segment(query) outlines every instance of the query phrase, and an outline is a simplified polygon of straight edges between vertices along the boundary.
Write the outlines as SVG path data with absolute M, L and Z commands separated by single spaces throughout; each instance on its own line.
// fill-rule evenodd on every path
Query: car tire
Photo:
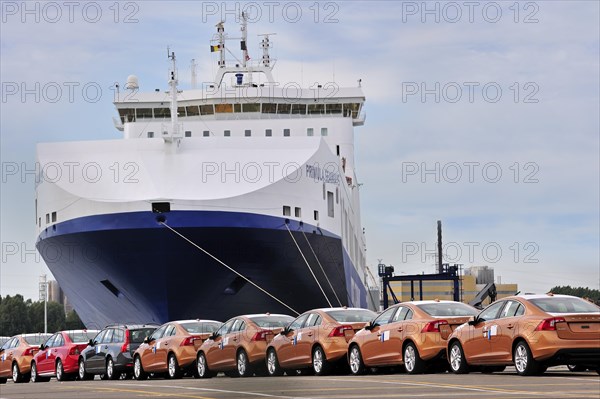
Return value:
M 237 371 L 239 377 L 247 377 L 252 376 L 253 373 L 251 367 L 248 356 L 245 350 L 243 349 L 238 352 L 236 357 L 236 361 Z
M 37 372 L 37 364 L 34 362 L 32 362 L 31 367 L 30 377 L 30 381 L 34 383 L 43 382 L 47 382 L 51 379 L 49 378 L 40 377 L 38 373 Z
M 85 363 L 84 359 L 80 357 L 78 364 L 78 379 L 82 381 L 89 380 L 93 379 L 93 374 L 90 374 L 86 372 Z
M 354 345 L 350 348 L 349 355 L 349 359 L 348 357 L 349 362 L 350 370 L 353 375 L 360 375 L 365 374 L 366 370 L 359 347 L 358 345 Z
M 425 371 L 426 365 L 425 361 L 421 359 L 417 348 L 414 343 L 410 342 L 405 345 L 403 353 L 403 361 L 405 369 L 408 374 L 420 374 Z
M 140 380 L 145 380 L 148 378 L 148 374 L 144 371 L 140 356 L 136 356 L 134 360 L 133 373 L 133 377 L 137 380 L 142 381 Z
M 567 365 L 567 368 L 572 372 L 581 372 L 586 371 L 587 368 L 585 366 L 575 365 Z
M 20 383 L 25 382 L 25 375 L 21 373 L 17 363 L 15 361 L 12 366 L 11 371 L 12 369 L 12 379 L 14 383 Z
M 68 376 L 64 373 L 64 368 L 61 360 L 60 359 L 57 361 L 55 373 L 57 381 L 61 382 L 66 381 Z
M 170 379 L 177 379 L 181 378 L 182 374 L 182 372 L 180 368 L 176 357 L 174 353 L 171 353 L 168 357 L 167 363 L 168 369 L 168 375 Z
M 331 369 L 331 365 L 327 358 L 325 353 L 321 346 L 317 346 L 313 351 L 312 360 L 312 367 L 315 375 L 320 376 L 327 375 Z
M 267 371 L 269 376 L 280 376 L 284 374 L 284 371 L 279 364 L 276 352 L 274 348 L 269 348 L 268 352 L 267 350 L 266 363 Z
M 198 378 L 211 378 L 215 376 L 216 374 L 209 369 L 207 361 L 205 356 L 202 352 L 198 354 L 196 364 Z
M 120 377 L 121 373 L 115 370 L 114 362 L 112 358 L 113 357 L 109 357 L 106 362 L 105 377 L 105 379 L 110 380 L 116 380 L 120 379 Z
M 468 365 L 461 345 L 459 341 L 455 341 L 450 345 L 449 354 L 449 362 L 451 371 L 456 374 L 467 374 L 469 371 Z
M 0 384 L 6 384 L 7 380 L 7 378 L 5 377 L 0 377 Z
M 534 359 L 530 349 L 525 341 L 519 341 L 516 345 L 513 352 L 513 360 L 517 373 L 522 376 L 527 376 L 541 374 L 546 370 L 542 370 L 542 365 Z

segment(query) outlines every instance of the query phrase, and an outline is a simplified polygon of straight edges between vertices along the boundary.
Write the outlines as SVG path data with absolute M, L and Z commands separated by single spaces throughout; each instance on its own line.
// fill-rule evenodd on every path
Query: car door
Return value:
M 303 314 L 294 320 L 286 329 L 282 331 L 279 338 L 278 337 L 279 345 L 277 351 L 277 356 L 279 364 L 283 367 L 294 366 L 298 365 L 297 344 L 297 334 L 302 328 L 309 315 L 307 314 Z
M 365 330 L 366 333 L 363 335 L 361 348 L 361 353 L 365 364 L 374 366 L 379 365 L 384 365 L 389 364 L 391 356 L 389 352 L 393 352 L 390 347 L 390 336 L 389 325 L 391 321 L 398 309 L 397 307 L 390 307 L 383 312 L 372 322 L 370 330 Z
M 12 344 L 14 339 L 13 337 L 6 342 L 5 342 L 0 349 L 0 375 L 5 376 L 9 373 L 10 369 L 10 363 L 6 361 L 8 360 L 7 356 L 8 350 Z
M 413 312 L 408 306 L 399 306 L 391 321 L 388 326 L 389 334 L 389 341 L 388 345 L 389 355 L 389 361 L 392 362 L 403 361 L 403 356 L 402 349 L 404 341 L 406 337 L 416 334 L 416 325 L 412 320 Z
M 154 364 L 156 369 L 161 370 L 166 370 L 167 366 L 167 358 L 172 340 L 172 336 L 175 336 L 176 328 L 173 324 L 169 324 L 164 331 L 163 335 L 156 341 L 156 345 L 154 359 Z
M 94 347 L 94 351 L 89 359 L 87 369 L 92 372 L 98 373 L 102 373 L 105 369 L 105 360 L 109 345 L 111 341 L 114 334 L 114 329 L 107 329 L 102 336 L 100 340 Z
M 252 338 L 253 334 L 247 330 L 248 324 L 242 319 L 236 319 L 231 329 L 227 335 L 225 343 L 231 347 L 226 350 L 226 360 L 224 364 L 230 367 L 236 366 L 237 362 L 236 356 L 238 349 L 243 347 L 246 342 Z
M 208 367 L 217 369 L 223 366 L 228 356 L 231 356 L 235 357 L 235 352 L 231 355 L 232 349 L 232 345 L 229 345 L 227 334 L 233 326 L 235 319 L 232 319 L 224 324 L 217 332 L 216 335 L 212 341 L 206 341 L 205 355 L 207 360 Z
M 497 320 L 497 335 L 491 337 L 492 352 L 495 356 L 489 360 L 496 360 L 500 362 L 512 362 L 512 344 L 518 331 L 517 325 L 519 317 L 523 315 L 525 310 L 524 306 L 519 302 L 515 300 L 509 300 L 501 311 Z
M 52 345 L 51 351 L 48 355 L 48 359 L 50 363 L 49 366 L 50 372 L 54 374 L 56 373 L 56 365 L 57 361 L 60 357 L 60 349 L 64 346 L 65 342 L 63 337 L 61 333 L 57 333 Z
M 53 343 L 57 336 L 56 334 L 50 337 L 44 344 L 44 350 L 37 356 L 36 354 L 36 365 L 38 374 L 44 374 L 53 372 L 53 368 L 54 364 L 50 358 L 52 355 L 52 351 Z
M 490 357 L 493 357 L 491 343 L 492 338 L 497 335 L 497 321 L 498 315 L 505 304 L 505 301 L 499 301 L 490 305 L 479 313 L 476 317 L 473 324 L 469 325 L 469 329 L 467 334 L 461 337 L 463 348 L 467 362 L 474 363 L 484 363 L 489 362 Z
M 96 346 L 100 344 L 102 338 L 106 332 L 106 330 L 102 330 L 91 340 L 93 345 L 88 345 L 82 352 L 82 356 L 84 360 L 85 367 L 88 372 L 92 371 L 92 367 L 94 363 L 94 358 L 96 354 Z
M 168 325 L 163 325 L 153 332 L 148 338 L 148 343 L 142 344 L 143 348 L 140 355 L 143 369 L 147 371 L 154 371 L 157 367 L 156 355 L 157 347 L 158 343 L 163 335 Z
M 317 313 L 313 312 L 306 315 L 306 317 L 302 327 L 295 331 L 291 341 L 295 347 L 295 363 L 301 365 L 308 365 L 312 363 L 312 348 L 318 334 L 315 327 L 314 322 L 321 317 Z

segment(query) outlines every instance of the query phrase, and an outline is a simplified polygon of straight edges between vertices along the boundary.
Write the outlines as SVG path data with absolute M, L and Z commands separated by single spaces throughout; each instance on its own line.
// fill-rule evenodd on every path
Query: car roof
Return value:
M 466 304 L 466 303 L 449 300 L 422 300 L 418 301 L 408 301 L 399 303 L 398 305 L 403 304 L 412 304 L 417 305 L 424 304 L 428 304 L 449 303 L 459 303 L 470 306 L 471 305 Z
M 179 320 L 171 321 L 164 324 L 172 323 L 176 323 L 178 324 L 196 322 L 202 323 L 204 322 L 217 323 L 222 324 L 222 322 L 214 320 L 202 319 L 190 319 L 188 320 Z
M 104 329 L 113 328 L 137 329 L 146 328 L 156 328 L 160 326 L 160 325 L 154 323 L 142 324 L 122 324 L 116 323 L 118 324 L 111 324 L 104 327 Z
M 262 314 L 252 314 L 242 315 L 234 317 L 234 318 L 239 317 L 245 317 L 250 318 L 255 317 L 274 316 L 292 317 L 292 316 L 284 314 L 276 314 L 268 313 L 264 313 Z
M 310 310 L 313 311 L 323 311 L 340 310 L 344 311 L 345 310 L 351 311 L 352 310 L 370 310 L 368 309 L 361 308 L 355 307 L 330 307 L 326 308 L 321 308 Z
M 517 295 L 509 297 L 502 298 L 500 299 L 505 299 L 520 298 L 528 300 L 531 299 L 552 298 L 552 297 L 565 298 L 576 298 L 581 299 L 581 298 L 574 296 L 570 295 L 556 294 L 520 294 L 522 295 Z

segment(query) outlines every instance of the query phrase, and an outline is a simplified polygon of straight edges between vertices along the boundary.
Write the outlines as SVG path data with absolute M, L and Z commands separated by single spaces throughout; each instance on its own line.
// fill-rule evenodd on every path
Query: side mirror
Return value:
M 150 340 L 148 336 L 146 336 L 143 341 L 144 344 L 149 344 L 150 342 Z
M 42 350 L 46 349 L 46 347 L 42 342 L 39 347 L 40 351 L 44 351 Z
M 372 331 L 375 327 L 379 326 L 379 324 L 373 321 L 371 321 L 363 328 L 368 331 Z
M 216 332 L 214 332 L 207 338 L 214 341 L 215 340 L 221 335 Z
M 88 343 L 88 346 L 95 346 L 95 341 L 92 339 L 90 339 Z
M 474 316 L 473 318 L 468 321 L 468 325 L 473 326 L 474 326 L 479 323 L 479 318 L 478 320 L 477 316 Z

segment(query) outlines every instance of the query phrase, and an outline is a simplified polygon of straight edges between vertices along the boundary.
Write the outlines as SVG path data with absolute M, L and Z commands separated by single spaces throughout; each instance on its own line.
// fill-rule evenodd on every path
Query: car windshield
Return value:
M 97 332 L 97 331 L 92 330 L 90 331 L 84 331 L 68 332 L 67 334 L 73 343 L 86 343 L 91 339 L 92 339 L 96 336 Z
M 29 345 L 39 345 L 45 342 L 50 336 L 50 334 L 36 334 L 34 335 L 27 335 L 23 336 L 24 341 Z
M 212 333 L 216 331 L 221 325 L 221 323 L 213 322 L 185 322 L 180 325 L 188 332 L 192 334 L 208 333 Z
M 153 333 L 156 328 L 144 328 L 140 329 L 130 330 L 130 342 L 135 343 L 141 343 L 144 341 L 145 337 L 149 336 Z
M 350 323 L 367 322 L 375 318 L 378 315 L 374 312 L 369 310 L 363 309 L 342 309 L 337 310 L 324 310 L 327 314 L 337 321 L 341 323 Z
M 421 304 L 415 305 L 419 308 L 428 314 L 435 317 L 450 317 L 454 316 L 458 317 L 463 316 L 473 316 L 478 314 L 478 310 L 468 305 L 462 303 L 446 302 L 440 302 L 438 303 L 433 303 Z
M 593 304 L 580 298 L 574 297 L 550 297 L 546 298 L 538 298 L 530 299 L 529 301 L 542 310 L 549 313 L 596 313 L 600 312 L 600 308 Z
M 269 316 L 254 316 L 250 318 L 256 325 L 262 328 L 273 328 L 284 327 L 291 323 L 294 319 L 293 317 L 284 315 L 271 315 Z

